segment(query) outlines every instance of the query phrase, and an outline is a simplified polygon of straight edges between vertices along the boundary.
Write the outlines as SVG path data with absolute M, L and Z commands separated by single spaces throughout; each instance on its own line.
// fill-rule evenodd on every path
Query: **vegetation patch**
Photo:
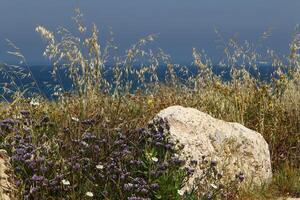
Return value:
M 46 42 L 45 56 L 53 63 L 53 74 L 57 83 L 52 86 L 54 100 L 47 99 L 29 68 L 3 64 L 0 68 L 7 80 L 1 89 L 0 128 L 1 149 L 5 149 L 10 157 L 19 194 L 19 199 L 202 199 L 265 199 L 284 194 L 299 197 L 300 146 L 300 37 L 297 27 L 289 45 L 290 55 L 281 57 L 272 50 L 258 50 L 259 44 L 253 44 L 247 41 L 240 43 L 236 37 L 223 42 L 224 56 L 220 61 L 212 62 L 204 52 L 193 49 L 193 73 L 188 66 L 173 64 L 170 57 L 160 49 L 152 49 L 147 47 L 156 37 L 152 35 L 145 37 L 132 46 L 123 54 L 119 55 L 112 35 L 106 46 L 99 43 L 97 26 L 93 24 L 90 35 L 82 22 L 82 15 L 78 9 L 74 19 L 79 32 L 74 34 L 65 28 L 61 28 L 55 33 L 41 26 L 36 29 Z M 274 178 L 271 184 L 260 188 L 244 190 L 238 187 L 243 175 L 238 173 L 236 183 L 226 186 L 219 184 L 220 177 L 213 164 L 206 161 L 207 173 L 203 178 L 207 184 L 200 184 L 191 195 L 180 190 L 191 170 L 182 168 L 182 161 L 177 158 L 178 153 L 168 139 L 168 134 L 158 121 L 154 124 L 147 126 L 148 122 L 161 110 L 172 105 L 180 105 L 196 108 L 220 119 L 237 122 L 262 134 L 268 143 L 270 148 Z M 11 49 L 10 53 L 26 64 L 26 60 L 18 47 L 9 41 Z M 272 69 L 267 80 L 262 76 L 259 63 L 267 61 Z M 72 90 L 66 90 L 60 79 L 60 69 L 68 76 L 72 83 Z M 212 71 L 216 63 L 221 67 L 223 73 L 216 74 Z M 23 84 L 23 78 L 32 80 L 31 84 Z M 162 64 L 166 69 L 159 74 Z M 267 31 L 259 41 L 266 39 Z

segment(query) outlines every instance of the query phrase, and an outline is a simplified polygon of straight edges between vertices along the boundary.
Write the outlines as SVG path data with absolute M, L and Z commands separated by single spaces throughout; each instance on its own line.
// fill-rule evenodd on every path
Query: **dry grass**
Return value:
M 11 118 L 17 119 L 21 110 L 27 110 L 32 113 L 33 121 L 40 121 L 46 114 L 56 128 L 53 136 L 59 136 L 63 134 L 63 130 L 66 126 L 71 129 L 72 137 L 80 137 L 85 130 L 83 125 L 74 126 L 74 120 L 82 121 L 88 119 L 94 119 L 96 123 L 93 129 L 101 131 L 108 136 L 118 130 L 126 132 L 144 126 L 159 111 L 171 105 L 179 105 L 193 107 L 223 120 L 238 122 L 261 133 L 267 141 L 270 147 L 274 174 L 274 181 L 269 187 L 243 192 L 237 196 L 241 199 L 270 199 L 279 194 L 286 194 L 299 196 L 300 146 L 300 37 L 297 31 L 294 35 L 290 45 L 290 55 L 285 59 L 280 59 L 274 51 L 268 50 L 265 56 L 259 53 L 259 44 L 254 44 L 247 42 L 238 42 L 236 38 L 221 42 L 224 46 L 224 57 L 219 64 L 229 71 L 230 78 L 225 81 L 223 76 L 218 76 L 212 72 L 213 64 L 205 53 L 193 50 L 193 64 L 197 69 L 196 74 L 191 74 L 188 67 L 172 64 L 169 56 L 160 49 L 156 51 L 146 48 L 147 44 L 155 38 L 151 35 L 139 41 L 120 56 L 114 52 L 117 48 L 112 36 L 105 47 L 99 43 L 97 26 L 93 25 L 90 36 L 85 37 L 87 29 L 82 22 L 82 14 L 77 10 L 75 19 L 78 29 L 79 36 L 75 36 L 64 28 L 60 28 L 57 35 L 41 26 L 36 29 L 48 43 L 44 53 L 53 63 L 53 74 L 59 79 L 58 73 L 59 68 L 65 69 L 73 83 L 73 94 L 67 93 L 62 84 L 55 86 L 57 92 L 58 100 L 50 102 L 42 97 L 34 102 L 24 97 L 21 89 L 14 89 L 14 97 L 12 102 L 2 104 L 6 108 L 1 110 L 1 119 Z M 272 63 L 273 71 L 269 81 L 262 80 L 257 64 L 267 59 Z M 168 65 L 165 75 L 161 80 L 158 75 L 158 68 L 163 64 Z M 113 77 L 108 78 L 104 75 L 108 69 L 108 65 L 112 66 Z M 189 75 L 188 79 L 183 80 L 178 71 Z M 265 39 L 269 33 L 265 32 L 259 42 Z M 139 88 L 135 88 L 134 80 L 139 84 Z M 5 140 L 13 136 L 9 134 Z M 15 76 L 10 78 L 16 80 Z

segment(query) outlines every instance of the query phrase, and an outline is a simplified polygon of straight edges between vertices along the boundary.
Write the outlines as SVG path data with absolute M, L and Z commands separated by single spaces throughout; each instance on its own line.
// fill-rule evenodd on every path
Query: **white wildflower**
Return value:
M 22 115 L 13 115 L 13 118 L 17 119 L 21 119 L 22 117 Z
M 93 197 L 94 196 L 92 192 L 86 192 L 86 196 L 91 197 Z
M 84 142 L 81 142 L 82 145 L 86 147 L 90 146 L 89 145 L 89 144 L 83 141 Z
M 211 184 L 211 187 L 215 189 L 219 188 L 214 184 Z
M 76 117 L 71 117 L 72 120 L 77 122 L 81 121 Z
M 153 160 L 151 161 L 158 162 L 158 158 L 156 157 L 152 157 L 151 159 Z
M 183 191 L 185 190 L 179 190 L 177 191 L 180 196 L 183 196 L 185 192 Z
M 41 105 L 40 104 L 37 99 L 33 99 L 35 98 L 31 99 L 30 104 L 30 105 L 35 106 Z
M 31 131 L 29 130 L 31 129 L 27 126 L 23 125 L 23 130 L 27 132 Z
M 96 168 L 100 170 L 101 170 L 105 167 L 104 166 L 99 164 L 95 166 L 97 167 Z
M 67 180 L 63 179 L 62 182 L 63 185 L 68 185 L 66 186 L 70 185 L 70 182 Z

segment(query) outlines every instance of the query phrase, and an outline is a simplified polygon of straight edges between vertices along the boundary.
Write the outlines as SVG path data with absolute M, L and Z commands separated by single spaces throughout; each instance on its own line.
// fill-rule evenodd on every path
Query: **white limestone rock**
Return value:
M 222 171 L 225 182 L 235 179 L 235 175 L 239 172 L 243 173 L 245 177 L 244 184 L 258 185 L 263 183 L 267 183 L 271 180 L 272 176 L 271 164 L 269 148 L 267 143 L 261 134 L 247 128 L 240 124 L 236 123 L 227 122 L 214 118 L 207 114 L 193 108 L 187 108 L 180 106 L 171 106 L 158 113 L 154 119 L 162 118 L 170 126 L 170 140 L 177 143 L 177 145 L 184 146 L 180 154 L 180 158 L 186 160 L 186 166 L 188 166 L 191 160 L 201 162 L 201 161 L 203 155 L 212 160 L 217 161 L 218 170 Z M 199 165 L 195 167 L 195 171 L 188 181 L 186 185 L 183 189 L 186 191 L 190 191 L 192 189 L 195 179 L 201 176 L 203 171 Z
M 13 183 L 12 179 L 13 175 L 12 174 L 12 170 L 11 166 L 9 162 L 9 158 L 6 152 L 6 151 L 1 149 L 0 152 L 0 199 L 3 200 L 11 200 L 16 199 L 15 197 L 16 187 Z

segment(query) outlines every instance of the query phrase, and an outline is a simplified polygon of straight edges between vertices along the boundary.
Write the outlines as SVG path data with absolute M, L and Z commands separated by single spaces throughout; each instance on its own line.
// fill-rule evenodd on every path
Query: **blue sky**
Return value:
M 43 42 L 34 30 L 37 25 L 43 25 L 53 30 L 60 25 L 71 27 L 71 18 L 76 7 L 80 7 L 84 14 L 86 23 L 95 22 L 103 33 L 107 32 L 109 27 L 113 28 L 118 43 L 121 49 L 125 49 L 140 38 L 152 33 L 159 34 L 156 44 L 170 54 L 176 63 L 191 63 L 191 53 L 192 47 L 206 50 L 209 55 L 217 55 L 214 27 L 218 28 L 226 39 L 238 32 L 241 39 L 256 40 L 262 32 L 269 27 L 273 28 L 272 36 L 265 44 L 282 53 L 286 53 L 294 26 L 300 23 L 300 0 L 0 0 L 0 61 L 13 62 L 6 54 L 7 47 L 5 41 L 6 37 L 15 42 L 22 50 L 30 64 L 46 64 L 46 59 L 42 57 Z

